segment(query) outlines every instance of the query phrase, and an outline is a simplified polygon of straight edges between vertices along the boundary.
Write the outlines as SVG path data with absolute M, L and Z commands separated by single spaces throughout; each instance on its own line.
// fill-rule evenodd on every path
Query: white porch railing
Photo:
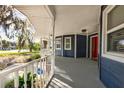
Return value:
M 26 87 L 37 88 L 41 88 L 46 87 L 53 75 L 53 72 L 52 67 L 53 69 L 52 65 L 53 66 L 51 62 L 52 62 L 51 59 L 52 59 L 52 55 L 48 55 L 50 56 L 45 56 L 39 59 L 31 61 L 31 62 L 26 63 L 13 67 L 9 69 L 4 70 L 0 72 L 0 87 L 2 88 L 6 87 L 6 84 L 8 84 L 8 87 L 18 88 L 21 87 L 28 88 Z M 23 77 L 23 79 L 21 82 L 20 77 Z M 30 78 L 28 75 L 30 72 Z

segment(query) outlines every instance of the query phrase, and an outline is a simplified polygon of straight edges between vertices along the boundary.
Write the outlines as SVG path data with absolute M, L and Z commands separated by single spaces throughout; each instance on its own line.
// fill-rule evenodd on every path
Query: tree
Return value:
M 32 45 L 33 41 L 32 43 L 33 37 L 32 38 L 33 31 L 31 30 L 35 30 L 31 28 L 33 27 L 29 20 L 25 17 L 24 19 L 18 16 L 19 13 L 18 14 L 16 13 L 20 11 L 17 11 L 13 6 L 9 6 L 1 5 L 0 7 L 0 25 L 2 26 L 7 37 L 10 39 L 17 37 L 18 39 L 18 46 L 19 52 L 24 46 L 26 41 L 28 41 L 29 46 Z M 30 49 L 30 51 L 32 51 L 31 47 L 29 47 Z
M 33 50 L 35 51 L 39 51 L 40 49 L 40 44 L 38 43 L 34 43 L 33 46 Z
M 9 46 L 9 42 L 5 40 L 2 40 L 2 45 L 3 43 L 2 47 L 4 48 L 8 48 Z

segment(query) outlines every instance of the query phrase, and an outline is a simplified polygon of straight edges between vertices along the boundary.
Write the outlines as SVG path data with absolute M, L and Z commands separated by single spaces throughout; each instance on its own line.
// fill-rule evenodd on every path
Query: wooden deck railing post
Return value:
M 42 88 L 44 84 L 43 83 L 43 73 L 40 73 L 40 88 Z M 40 60 L 40 69 L 43 70 L 42 67 L 42 60 Z
M 38 72 L 37 74 L 38 66 L 38 62 L 36 62 L 36 87 L 37 89 L 39 84 L 38 77 Z
M 33 79 L 34 73 L 34 64 L 31 64 L 31 77 L 32 75 L 31 84 L 31 88 L 35 87 L 34 86 L 34 77 Z
M 17 88 L 19 87 L 19 78 L 18 71 L 17 71 L 15 72 L 14 73 L 14 87 Z
M 2 77 L 0 75 L 0 88 L 2 88 Z
M 25 67 L 24 70 L 24 88 L 27 88 L 27 67 Z

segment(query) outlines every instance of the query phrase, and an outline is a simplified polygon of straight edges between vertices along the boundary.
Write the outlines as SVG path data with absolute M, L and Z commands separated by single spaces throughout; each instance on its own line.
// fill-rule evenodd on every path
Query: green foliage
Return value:
M 3 32 L 4 30 L 6 36 L 10 39 L 15 38 L 15 37 L 18 38 L 18 42 L 17 46 L 19 50 L 20 53 L 20 51 L 24 46 L 26 42 L 27 40 L 29 45 L 31 45 L 32 44 L 33 36 L 32 36 L 34 31 L 35 31 L 33 27 L 33 26 L 28 19 L 29 18 L 26 18 L 24 19 L 19 16 L 19 11 L 14 8 L 14 7 L 10 5 L 10 6 L 5 5 L 1 5 L 0 8 L 0 24 L 3 29 Z M 29 47 L 30 51 L 32 52 L 31 50 L 33 49 Z M 24 15 L 23 17 L 25 17 Z
M 32 52 L 33 46 L 33 42 L 30 42 L 30 40 L 28 41 L 29 43 L 29 47 L 28 45 L 30 52 Z
M 2 47 L 4 48 L 8 48 L 9 46 L 9 42 L 5 40 L 2 40 Z
M 37 59 L 41 57 L 40 54 L 32 54 L 31 59 L 32 60 Z
M 29 55 L 34 55 L 40 53 L 38 52 L 19 52 L 7 53 L 1 53 L 4 51 L 0 51 L 0 57 L 10 56 L 14 56 L 14 55 L 18 56 Z
M 40 51 L 40 44 L 38 43 L 34 43 L 33 46 L 33 50 L 36 51 Z
M 14 80 L 11 80 L 5 84 L 5 88 L 14 88 Z
M 27 75 L 27 88 L 31 88 L 31 85 L 32 75 L 30 71 Z M 22 77 L 20 75 L 19 78 L 19 88 L 24 88 L 24 73 Z M 14 80 L 11 80 L 5 84 L 5 88 L 14 88 Z M 36 82 L 35 77 L 36 79 L 36 74 L 33 74 L 33 78 L 34 82 L 33 80 L 34 84 Z

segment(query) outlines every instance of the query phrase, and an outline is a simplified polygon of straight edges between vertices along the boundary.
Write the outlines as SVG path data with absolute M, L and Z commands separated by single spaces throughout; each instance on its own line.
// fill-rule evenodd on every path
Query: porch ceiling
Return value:
M 99 24 L 100 12 L 100 7 L 99 5 L 93 6 L 95 5 L 57 5 L 56 7 L 55 5 L 56 15 L 56 20 L 55 33 L 57 37 L 57 35 L 70 34 L 75 34 L 79 33 L 79 34 L 83 33 L 80 31 L 83 29 L 88 29 L 86 30 L 90 33 L 93 32 L 98 31 Z
M 27 16 L 30 21 L 33 25 L 36 31 L 34 35 L 34 37 L 35 41 L 39 41 L 41 37 L 46 38 L 48 35 L 50 30 L 48 29 L 50 29 L 51 21 L 50 16 L 47 11 L 46 8 L 42 5 L 15 5 L 17 6 L 13 6 L 25 15 Z

